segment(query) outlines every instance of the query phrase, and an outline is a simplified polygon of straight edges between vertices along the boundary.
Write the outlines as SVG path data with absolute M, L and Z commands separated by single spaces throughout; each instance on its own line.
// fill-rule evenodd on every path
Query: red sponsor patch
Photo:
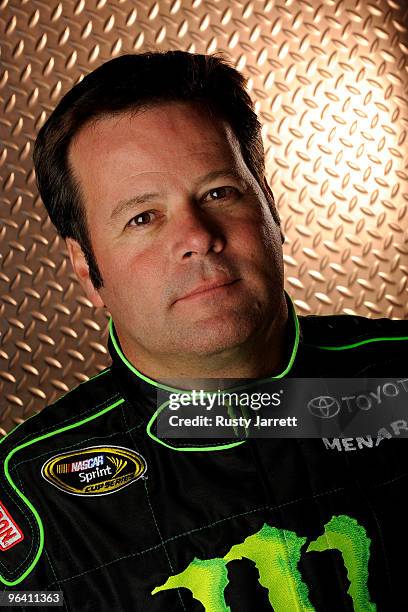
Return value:
M 0 550 L 4 551 L 9 549 L 22 540 L 23 540 L 24 536 L 21 530 L 16 523 L 12 518 L 2 503 L 0 501 Z

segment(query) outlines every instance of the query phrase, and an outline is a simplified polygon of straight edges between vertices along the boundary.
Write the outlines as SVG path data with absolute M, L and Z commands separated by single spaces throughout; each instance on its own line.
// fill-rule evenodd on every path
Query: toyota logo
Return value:
M 322 396 L 311 399 L 307 404 L 309 411 L 313 416 L 324 419 L 334 418 L 340 411 L 340 405 L 338 401 L 334 398 L 330 396 Z

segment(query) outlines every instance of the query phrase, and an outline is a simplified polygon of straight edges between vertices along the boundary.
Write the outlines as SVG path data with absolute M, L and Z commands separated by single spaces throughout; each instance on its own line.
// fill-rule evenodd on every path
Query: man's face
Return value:
M 238 142 L 226 124 L 209 116 L 200 106 L 180 103 L 168 103 L 137 113 L 106 117 L 84 127 L 70 146 L 70 163 L 81 188 L 91 240 L 104 284 L 98 292 L 91 288 L 78 250 L 70 252 L 77 274 L 94 305 L 105 305 L 111 313 L 124 351 L 134 361 L 179 359 L 234 351 L 264 339 L 277 315 L 283 299 L 283 267 L 280 229 L 273 220 L 265 195 L 243 161 Z

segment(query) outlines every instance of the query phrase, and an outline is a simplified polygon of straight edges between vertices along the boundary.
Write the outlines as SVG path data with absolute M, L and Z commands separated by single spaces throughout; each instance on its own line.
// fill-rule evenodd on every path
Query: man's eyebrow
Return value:
M 113 221 L 127 211 L 133 209 L 137 206 L 149 202 L 161 196 L 158 192 L 145 192 L 147 193 L 140 194 L 129 199 L 120 201 L 113 210 L 110 216 L 110 220 Z M 222 177 L 231 178 L 243 182 L 243 178 L 236 170 L 229 168 L 213 171 L 212 171 L 197 180 L 194 185 L 194 189 L 198 189 L 207 183 Z
M 139 204 L 143 204 L 152 200 L 159 197 L 159 193 L 148 192 L 133 197 L 129 199 L 120 201 L 116 206 L 112 212 L 110 216 L 110 220 L 114 220 L 125 212 L 134 208 Z
M 244 182 L 244 180 L 237 170 L 230 168 L 225 168 L 223 169 L 209 172 L 208 174 L 204 176 L 197 180 L 195 184 L 195 188 L 197 189 L 203 186 L 204 184 L 212 181 L 222 177 L 231 178 Z

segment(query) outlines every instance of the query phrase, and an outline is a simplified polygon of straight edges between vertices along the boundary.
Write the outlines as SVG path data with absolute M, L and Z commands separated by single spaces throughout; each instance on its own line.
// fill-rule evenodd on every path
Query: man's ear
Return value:
M 68 237 L 65 241 L 72 266 L 80 284 L 84 291 L 87 297 L 95 307 L 103 307 L 104 304 L 98 292 L 95 288 L 90 278 L 88 265 L 85 256 L 81 247 L 77 241 Z
M 281 236 L 282 245 L 285 241 L 285 236 L 282 231 L 281 223 L 279 215 L 277 210 L 273 193 L 265 176 L 264 175 L 263 182 L 263 186 L 264 192 L 267 198 L 270 205 L 271 210 L 273 217 L 279 228 Z

